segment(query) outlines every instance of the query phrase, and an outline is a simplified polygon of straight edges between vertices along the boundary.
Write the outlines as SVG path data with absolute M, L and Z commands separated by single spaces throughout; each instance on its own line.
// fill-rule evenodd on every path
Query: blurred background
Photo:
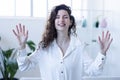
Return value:
M 120 58 L 120 32 L 120 4 L 119 6 L 120 1 L 118 0 L 0 0 L 0 46 L 4 49 L 15 47 L 17 48 L 18 46 L 17 40 L 12 31 L 18 23 L 24 24 L 29 31 L 29 39 L 34 41 L 36 45 L 38 44 L 41 39 L 41 36 L 43 32 L 45 27 L 46 21 L 53 6 L 60 4 L 65 4 L 71 7 L 72 11 L 72 16 L 73 14 L 76 20 L 78 37 L 79 36 L 82 42 L 83 40 L 86 44 L 86 48 L 89 54 L 94 58 L 99 50 L 98 41 L 98 36 L 103 32 L 101 31 L 105 31 L 109 30 L 113 39 L 113 41 L 108 52 L 108 53 L 105 65 L 104 70 L 101 76 L 109 77 L 111 76 L 115 77 L 119 77 L 120 75 L 120 62 L 119 64 Z M 37 65 L 36 67 L 28 71 L 24 71 L 22 72 L 18 70 L 15 76 L 18 78 L 27 77 L 40 77 L 40 70 Z

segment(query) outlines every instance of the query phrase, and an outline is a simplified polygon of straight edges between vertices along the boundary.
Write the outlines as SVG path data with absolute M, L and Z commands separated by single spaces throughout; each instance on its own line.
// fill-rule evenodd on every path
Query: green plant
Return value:
M 18 69 L 18 63 L 17 65 L 16 55 L 18 50 L 16 48 L 12 48 L 7 50 L 2 50 L 4 49 L 0 48 L 0 59 L 1 57 L 0 64 L 0 70 L 2 74 L 3 78 L 3 80 L 14 80 L 14 77 Z M 31 54 L 35 49 L 35 43 L 32 41 L 30 40 L 26 42 L 27 45 L 31 51 L 28 53 Z

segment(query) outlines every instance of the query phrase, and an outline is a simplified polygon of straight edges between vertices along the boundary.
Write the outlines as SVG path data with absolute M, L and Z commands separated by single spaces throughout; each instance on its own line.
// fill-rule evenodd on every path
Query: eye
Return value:
M 69 17 L 68 16 L 64 16 L 64 19 L 68 19 Z
M 61 17 L 57 16 L 56 15 L 56 19 L 59 19 Z

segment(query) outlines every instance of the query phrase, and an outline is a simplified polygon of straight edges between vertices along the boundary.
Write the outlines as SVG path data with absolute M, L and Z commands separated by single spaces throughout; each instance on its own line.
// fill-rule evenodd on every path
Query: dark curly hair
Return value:
M 71 15 L 71 11 L 70 7 L 65 5 L 66 4 L 60 4 L 62 5 L 55 6 L 52 10 L 49 17 L 47 22 L 45 31 L 42 37 L 42 41 L 40 42 L 40 46 L 42 46 L 42 48 L 46 48 L 52 43 L 55 38 L 57 38 L 57 32 L 55 26 L 54 22 L 55 23 L 56 16 L 59 10 L 66 10 L 68 13 L 69 14 L 72 25 L 71 24 L 68 30 L 68 35 L 70 35 L 72 33 L 76 34 L 76 27 L 75 20 L 74 16 Z

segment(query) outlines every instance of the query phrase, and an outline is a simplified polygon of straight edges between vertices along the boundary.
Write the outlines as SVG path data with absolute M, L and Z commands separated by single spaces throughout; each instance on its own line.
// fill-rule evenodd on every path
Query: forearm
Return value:
M 27 57 L 26 49 L 20 49 L 17 54 L 17 61 L 19 69 L 19 70 L 23 71 L 27 69 L 26 65 L 27 66 L 28 66 L 28 62 L 29 64 Z
M 26 49 L 21 49 L 23 50 L 19 50 L 17 58 L 18 65 L 20 70 L 22 71 L 27 70 L 35 66 L 38 62 L 39 55 L 38 51 L 34 51 L 31 55 L 27 56 L 27 54 Z
M 100 73 L 103 71 L 103 67 L 105 62 L 105 56 L 103 54 L 99 53 L 94 61 L 91 62 L 91 64 L 89 64 L 85 71 L 86 74 L 90 76 L 102 74 Z

